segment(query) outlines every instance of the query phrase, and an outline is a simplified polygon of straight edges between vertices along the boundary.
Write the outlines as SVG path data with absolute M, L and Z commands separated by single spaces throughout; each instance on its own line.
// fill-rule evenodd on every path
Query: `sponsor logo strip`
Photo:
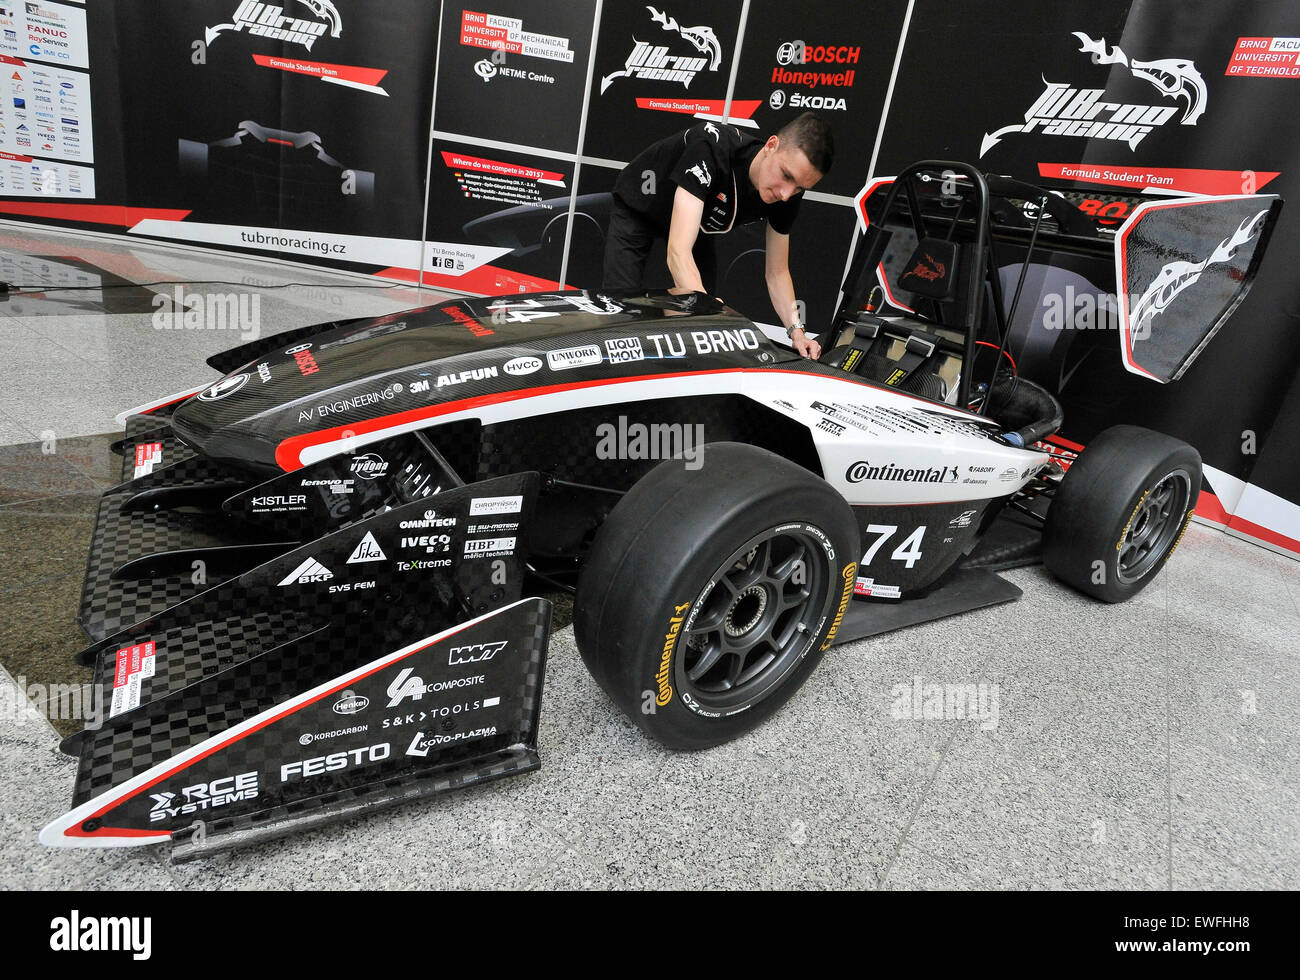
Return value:
M 482 622 L 532 600 L 521 601 L 475 618 L 443 632 L 424 639 L 301 694 L 192 747 L 75 808 L 49 824 L 41 831 L 40 842 L 49 846 L 101 846 L 107 843 L 121 846 L 142 845 L 168 840 L 171 834 L 150 830 L 115 827 L 100 827 L 92 831 L 83 829 L 85 823 L 99 817 L 200 761 L 324 698 L 339 694 L 358 682 L 443 640 L 448 639 Z

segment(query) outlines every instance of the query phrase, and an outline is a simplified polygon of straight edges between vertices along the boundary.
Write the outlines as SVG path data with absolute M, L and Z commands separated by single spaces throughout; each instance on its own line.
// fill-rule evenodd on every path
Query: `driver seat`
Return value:
M 879 384 L 935 401 L 946 401 L 955 388 L 963 351 L 960 341 L 926 322 L 902 317 L 886 319 L 869 313 L 859 313 L 841 332 L 834 346 L 823 355 L 821 362 Z

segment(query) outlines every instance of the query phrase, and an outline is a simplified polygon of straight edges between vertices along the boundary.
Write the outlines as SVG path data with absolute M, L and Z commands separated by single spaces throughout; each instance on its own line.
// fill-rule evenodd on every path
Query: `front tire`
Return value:
M 1066 474 L 1048 510 L 1043 536 L 1043 563 L 1059 580 L 1106 603 L 1124 601 L 1137 593 L 1153 579 L 1169 559 L 1190 522 L 1201 482 L 1201 459 L 1194 448 L 1172 437 L 1134 426 L 1116 426 L 1104 431 L 1088 445 Z
M 674 749 L 704 749 L 740 736 L 773 714 L 794 695 L 829 647 L 851 597 L 856 574 L 857 525 L 850 507 L 827 482 L 771 452 L 742 444 L 718 443 L 705 446 L 702 467 L 692 470 L 678 460 L 661 463 L 625 496 L 599 530 L 580 579 L 574 619 L 575 637 L 587 668 L 624 713 L 650 736 Z

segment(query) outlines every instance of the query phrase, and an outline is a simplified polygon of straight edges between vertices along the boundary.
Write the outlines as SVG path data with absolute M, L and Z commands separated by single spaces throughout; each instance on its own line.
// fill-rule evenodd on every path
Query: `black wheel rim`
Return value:
M 1122 584 L 1131 584 L 1140 580 L 1161 562 L 1180 534 L 1191 496 L 1191 480 L 1187 471 L 1179 470 L 1167 475 L 1157 482 L 1139 503 L 1131 516 L 1118 548 L 1117 577 Z
M 754 536 L 723 562 L 692 605 L 678 649 L 685 651 L 676 664 L 675 679 L 684 701 L 695 710 L 725 715 L 749 708 L 776 689 L 808 651 L 825 614 L 832 570 L 822 543 L 801 526 L 770 529 Z

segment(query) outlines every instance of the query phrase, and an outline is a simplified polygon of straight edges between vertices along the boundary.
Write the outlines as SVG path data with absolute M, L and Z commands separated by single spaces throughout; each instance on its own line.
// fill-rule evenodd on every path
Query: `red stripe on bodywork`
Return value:
M 609 385 L 651 381 L 665 382 L 682 378 L 729 374 L 761 373 L 769 376 L 773 374 L 796 374 L 802 377 L 820 377 L 802 372 L 769 368 L 731 368 L 610 379 L 596 379 L 573 383 L 545 386 L 462 399 L 331 428 L 288 438 L 278 445 L 275 454 L 277 464 L 286 472 L 298 469 L 305 465 L 299 460 L 303 451 L 314 446 L 362 435 L 376 431 L 482 407 L 551 394 Z M 900 397 L 907 398 L 932 406 L 935 402 L 892 389 L 884 389 Z M 831 376 L 819 376 L 830 381 L 841 381 L 861 388 L 860 383 Z M 981 417 L 955 409 L 959 417 L 964 415 L 986 421 Z
M 1064 438 L 1058 435 L 1054 434 L 1046 437 L 1043 441 L 1077 453 L 1084 451 L 1085 446 Z

